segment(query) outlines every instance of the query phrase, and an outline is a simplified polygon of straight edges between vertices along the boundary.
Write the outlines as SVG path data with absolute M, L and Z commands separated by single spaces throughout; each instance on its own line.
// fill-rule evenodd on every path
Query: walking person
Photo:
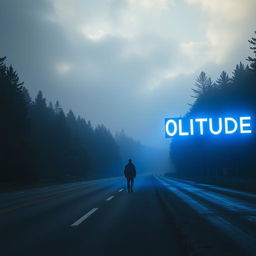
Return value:
M 134 163 L 133 165 L 131 158 L 130 160 L 129 158 L 128 163 L 125 167 L 124 172 L 124 174 L 127 180 L 127 188 L 129 193 L 134 191 L 133 190 L 134 179 L 136 176 L 136 169 Z

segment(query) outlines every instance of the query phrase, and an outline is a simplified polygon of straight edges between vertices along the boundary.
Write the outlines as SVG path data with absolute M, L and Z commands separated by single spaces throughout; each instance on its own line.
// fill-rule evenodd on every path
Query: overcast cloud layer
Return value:
M 192 103 L 191 90 L 196 76 L 204 69 L 214 80 L 223 69 L 230 72 L 240 60 L 244 61 L 249 53 L 247 40 L 253 35 L 256 23 L 255 16 L 256 4 L 255 0 L 106 0 L 1 0 L 0 15 L 0 56 L 8 56 L 8 62 L 13 64 L 33 97 L 41 89 L 48 100 L 54 101 L 58 99 L 66 111 L 70 109 L 96 124 L 103 123 L 114 132 L 123 128 L 127 134 L 149 145 L 161 146 L 165 144 L 163 124 L 163 118 L 182 115 L 188 110 L 188 103 Z

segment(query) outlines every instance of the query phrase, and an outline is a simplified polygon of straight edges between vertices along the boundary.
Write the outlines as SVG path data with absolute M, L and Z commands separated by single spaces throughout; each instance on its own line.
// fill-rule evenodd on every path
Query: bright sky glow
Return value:
M 13 64 L 33 96 L 41 89 L 47 98 L 52 101 L 59 100 L 66 111 L 72 108 L 74 112 L 92 121 L 93 124 L 103 123 L 114 132 L 124 128 L 127 134 L 147 144 L 160 147 L 168 146 L 162 135 L 163 128 L 162 121 L 165 116 L 180 116 L 185 114 L 189 107 L 188 103 L 192 103 L 191 92 L 195 79 L 202 70 L 215 79 L 224 70 L 230 73 L 236 64 L 245 60 L 250 53 L 247 40 L 252 36 L 255 29 L 256 20 L 255 16 L 256 0 L 129 0 L 54 0 L 50 1 L 40 0 L 36 1 L 32 0 L 15 1 L 3 0 L 0 11 L 0 28 L 2 36 L 0 44 L 0 56 L 7 56 L 9 63 Z

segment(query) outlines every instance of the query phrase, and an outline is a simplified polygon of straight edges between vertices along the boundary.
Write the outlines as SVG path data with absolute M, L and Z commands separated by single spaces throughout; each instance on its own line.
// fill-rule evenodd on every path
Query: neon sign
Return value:
M 239 117 L 229 117 L 207 118 L 165 118 L 165 134 L 168 139 L 175 136 L 186 136 L 201 135 L 199 136 L 208 135 L 220 135 L 227 134 L 225 135 L 236 134 L 252 134 L 252 125 L 250 116 L 243 116 Z

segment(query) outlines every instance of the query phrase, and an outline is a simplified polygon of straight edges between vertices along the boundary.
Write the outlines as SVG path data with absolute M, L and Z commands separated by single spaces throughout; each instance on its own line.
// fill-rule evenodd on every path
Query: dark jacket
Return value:
M 136 169 L 133 163 L 128 163 L 125 167 L 124 174 L 126 178 L 135 178 L 136 176 Z

